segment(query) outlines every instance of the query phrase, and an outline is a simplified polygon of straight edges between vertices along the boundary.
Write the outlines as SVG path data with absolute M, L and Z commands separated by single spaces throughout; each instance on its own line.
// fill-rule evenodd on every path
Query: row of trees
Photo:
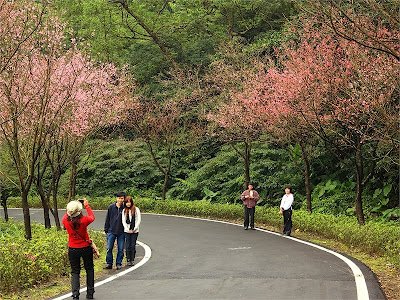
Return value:
M 356 210 L 359 223 L 364 224 L 362 200 L 363 188 L 374 175 L 377 163 L 398 164 L 399 64 L 399 34 L 396 7 L 379 1 L 367 0 L 355 4 L 351 1 L 297 1 L 297 7 L 290 1 L 159 1 L 147 0 L 140 3 L 125 1 L 55 1 L 52 7 L 43 2 L 36 5 L 28 1 L 0 1 L 0 110 L 1 144 L 7 152 L 14 174 L 3 172 L 2 177 L 12 178 L 22 197 L 27 238 L 31 238 L 28 196 L 33 187 L 42 200 L 46 226 L 50 226 L 49 211 L 53 213 L 58 227 L 57 200 L 60 178 L 67 168 L 71 171 L 68 198 L 74 198 L 78 164 L 86 141 L 95 134 L 106 134 L 144 142 L 154 165 L 163 177 L 162 196 L 164 200 L 172 181 L 178 152 L 182 149 L 193 150 L 200 144 L 208 141 L 229 144 L 243 161 L 243 178 L 246 185 L 251 181 L 251 154 L 254 143 L 267 139 L 284 147 L 299 144 L 303 161 L 307 208 L 311 213 L 311 166 L 316 147 L 322 145 L 340 160 L 353 156 L 356 182 Z M 62 11 L 67 25 L 54 15 L 57 10 Z M 288 22 L 287 17 L 296 13 L 300 15 Z M 116 63 L 124 71 L 119 71 L 112 63 Z
M 76 165 L 84 142 L 92 133 L 102 126 L 116 121 L 120 112 L 126 108 L 126 95 L 129 90 L 129 85 L 123 74 L 110 64 L 97 64 L 77 49 L 73 41 L 67 44 L 64 33 L 65 27 L 56 16 L 52 14 L 45 3 L 36 4 L 30 1 L 0 1 L 0 26 L 1 62 L 0 85 L 0 142 L 11 160 L 17 180 L 15 184 L 21 195 L 23 208 L 26 238 L 31 239 L 31 232 L 28 195 L 34 184 L 42 201 L 46 227 L 50 226 L 49 209 L 53 213 L 57 227 L 61 228 L 57 210 L 57 197 L 59 181 L 67 165 L 71 165 L 71 185 L 69 198 L 73 198 L 75 193 Z M 5 178 L 11 178 L 11 174 L 3 174 Z
M 225 132 L 233 132 L 235 137 L 242 137 L 247 150 L 250 146 L 249 139 L 254 140 L 256 135 L 262 132 L 267 133 L 281 144 L 296 143 L 300 145 L 304 167 L 304 176 L 307 204 L 307 208 L 311 213 L 310 153 L 318 142 L 322 141 L 326 146 L 339 160 L 350 153 L 353 157 L 356 182 L 356 192 L 355 207 L 357 218 L 360 224 L 365 224 L 362 199 L 363 189 L 374 174 L 376 163 L 386 157 L 391 157 L 390 163 L 398 164 L 399 137 L 398 128 L 399 94 L 400 79 L 399 50 L 400 33 L 398 25 L 398 19 L 376 1 L 366 1 L 374 15 L 363 13 L 350 6 L 343 7 L 341 1 L 330 1 L 330 5 L 322 1 L 305 6 L 315 11 L 303 20 L 289 29 L 289 34 L 293 36 L 288 42 L 284 42 L 274 55 L 266 58 L 255 73 L 234 91 L 227 103 L 222 105 L 213 117 Z M 244 159 L 247 182 L 250 157 L 249 153 Z
M 182 76 L 172 76 L 175 82 L 180 81 L 186 92 L 186 97 L 177 97 L 178 91 L 169 101 L 157 102 L 158 109 L 145 109 L 132 123 L 139 127 L 137 131 L 147 144 L 156 165 L 164 175 L 163 200 L 166 194 L 174 150 L 182 139 L 188 139 L 181 130 L 193 129 L 190 116 L 197 115 L 195 129 L 210 134 L 224 143 L 229 143 L 243 160 L 245 186 L 250 182 L 251 144 L 266 135 L 282 145 L 296 144 L 300 145 L 304 169 L 304 179 L 308 211 L 312 211 L 310 169 L 311 154 L 317 143 L 324 143 L 326 148 L 340 160 L 351 155 L 354 161 L 353 166 L 356 187 L 355 210 L 360 225 L 365 223 L 362 197 L 364 188 L 374 174 L 377 162 L 386 157 L 393 159 L 388 163 L 396 163 L 399 146 L 398 126 L 399 94 L 399 47 L 400 35 L 392 10 L 374 1 L 367 1 L 357 8 L 345 2 L 335 1 L 328 2 L 304 3 L 305 19 L 293 21 L 286 31 L 287 40 L 282 42 L 279 48 L 268 55 L 250 55 L 241 51 L 241 45 L 233 40 L 219 52 L 222 57 L 210 64 L 207 71 L 193 79 L 193 72 L 184 72 L 174 64 L 174 71 Z M 162 167 L 151 146 L 151 139 L 163 143 L 166 148 L 166 166 Z M 205 105 L 208 113 L 198 114 Z M 242 142 L 242 149 L 236 146 Z M 207 127 L 201 125 L 208 121 Z M 368 14 L 368 7 L 373 12 Z M 349 27 L 355 29 L 351 33 Z

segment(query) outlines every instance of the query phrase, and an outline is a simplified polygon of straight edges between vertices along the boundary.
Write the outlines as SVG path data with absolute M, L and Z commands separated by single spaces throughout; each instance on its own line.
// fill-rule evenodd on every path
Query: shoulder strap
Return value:
M 89 242 L 87 243 L 92 244 L 92 242 L 89 238 L 89 240 L 86 239 L 81 235 L 79 233 L 76 229 L 73 228 L 74 231 L 77 235 L 78 236 L 83 240 L 86 242 Z

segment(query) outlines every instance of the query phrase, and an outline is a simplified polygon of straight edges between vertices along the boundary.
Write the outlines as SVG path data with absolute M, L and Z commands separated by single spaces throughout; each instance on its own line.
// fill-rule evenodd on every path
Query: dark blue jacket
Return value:
M 124 234 L 124 229 L 122 223 L 122 216 L 124 208 L 123 205 L 119 208 L 116 205 L 116 203 L 109 205 L 107 212 L 104 228 L 105 233 L 112 233 L 116 235 Z

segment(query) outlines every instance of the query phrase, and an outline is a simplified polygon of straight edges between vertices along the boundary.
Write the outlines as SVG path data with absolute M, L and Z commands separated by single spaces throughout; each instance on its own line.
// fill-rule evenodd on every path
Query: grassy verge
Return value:
M 65 231 L 58 231 L 54 228 L 50 229 L 45 229 L 43 225 L 32 223 L 32 240 L 28 241 L 24 238 L 24 228 L 22 223 L 10 220 L 8 223 L 0 219 L 0 299 L 21 299 L 25 298 L 34 299 L 41 299 L 56 295 L 60 292 L 69 290 L 70 282 L 69 276 L 70 272 L 67 254 L 67 237 Z M 102 233 L 91 231 L 90 236 L 102 250 L 105 248 L 105 240 Z M 101 267 L 104 260 L 96 260 L 95 273 L 99 273 Z
M 347 254 L 360 260 L 372 269 L 379 279 L 388 299 L 400 299 L 400 224 L 395 222 L 378 222 L 371 220 L 364 226 L 358 225 L 356 219 L 351 217 L 336 217 L 331 215 L 314 213 L 310 214 L 304 211 L 295 211 L 293 215 L 294 236 Z M 241 223 L 243 210 L 241 205 L 225 204 L 212 204 L 206 201 L 175 201 L 171 200 L 163 201 L 148 199 L 137 199 L 136 203 L 143 212 L 161 213 L 177 215 L 181 215 L 223 220 Z M 281 232 L 282 220 L 276 208 L 266 207 L 257 207 L 256 218 L 257 226 L 271 230 Z M 114 198 L 104 197 L 91 199 L 91 206 L 96 209 L 106 209 L 110 203 L 114 203 Z M 31 201 L 32 207 L 40 207 L 40 201 Z M 10 202 L 10 206 L 18 206 L 18 201 Z M 60 207 L 66 206 L 64 202 Z

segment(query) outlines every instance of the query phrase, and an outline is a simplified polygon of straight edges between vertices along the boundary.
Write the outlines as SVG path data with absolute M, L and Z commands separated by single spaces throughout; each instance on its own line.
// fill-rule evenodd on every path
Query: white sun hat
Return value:
M 72 201 L 67 204 L 67 215 L 71 217 L 75 217 L 79 215 L 81 212 L 83 208 L 81 202 L 77 201 Z

